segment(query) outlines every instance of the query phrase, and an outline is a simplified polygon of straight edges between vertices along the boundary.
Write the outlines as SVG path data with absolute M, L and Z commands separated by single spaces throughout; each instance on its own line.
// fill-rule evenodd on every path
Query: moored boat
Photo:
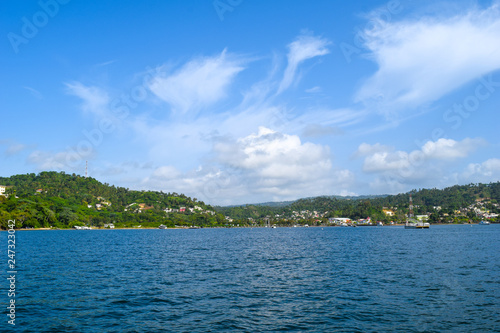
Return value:
M 408 217 L 405 224 L 404 228 L 407 229 L 426 229 L 430 228 L 430 224 L 429 223 L 425 223 L 414 219 L 412 197 L 410 193 L 409 206 L 409 210 Z

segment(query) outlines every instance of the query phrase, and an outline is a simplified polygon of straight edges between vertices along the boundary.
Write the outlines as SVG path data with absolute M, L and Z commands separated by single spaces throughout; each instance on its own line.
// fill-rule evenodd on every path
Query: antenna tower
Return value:
M 409 219 L 412 219 L 414 217 L 413 206 L 412 196 L 410 193 L 409 204 Z
M 86 179 L 88 175 L 88 161 L 86 161 L 85 176 Z

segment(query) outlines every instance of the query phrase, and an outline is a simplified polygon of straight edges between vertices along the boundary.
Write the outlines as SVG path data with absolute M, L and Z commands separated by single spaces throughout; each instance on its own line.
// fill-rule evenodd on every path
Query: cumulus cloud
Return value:
M 399 151 L 395 151 L 394 147 L 382 145 L 378 143 L 373 145 L 362 143 L 354 155 L 357 157 L 365 156 L 363 167 L 363 171 L 368 172 L 380 172 L 409 169 L 420 165 L 429 160 L 439 160 L 451 162 L 459 158 L 464 158 L 487 143 L 482 138 L 466 138 L 461 141 L 457 141 L 450 139 L 441 138 L 436 141 L 429 141 L 424 144 L 420 150 L 415 150 L 411 152 Z
M 472 80 L 500 68 L 500 10 L 497 4 L 483 10 L 473 9 L 452 17 L 434 17 L 422 18 L 417 21 L 409 20 L 397 22 L 387 22 L 379 21 L 372 29 L 364 31 L 365 45 L 370 52 L 371 58 L 378 64 L 378 71 L 366 80 L 355 96 L 356 101 L 380 106 L 379 111 L 388 113 L 416 107 L 432 102 Z
M 429 141 L 423 145 L 422 149 L 422 153 L 428 158 L 440 159 L 445 160 L 454 160 L 454 159 L 467 157 L 470 153 L 474 151 L 479 147 L 487 143 L 482 139 L 478 138 L 470 139 L 472 138 L 467 138 L 459 142 L 454 140 L 450 139 L 441 138 L 435 142 Z
M 212 104 L 220 100 L 225 97 L 228 87 L 238 73 L 244 70 L 243 61 L 239 60 L 233 55 L 228 54 L 225 49 L 220 55 L 212 57 L 205 57 L 192 60 L 173 73 L 169 73 L 164 70 L 160 70 L 161 74 L 156 76 L 151 82 L 149 87 L 155 95 L 172 106 L 175 111 L 183 113 L 204 107 Z
M 460 175 L 461 180 L 465 182 L 483 182 L 500 181 L 500 159 L 496 158 L 491 158 L 482 163 L 470 163 L 467 167 L 465 171 Z
M 373 191 L 377 193 L 397 193 L 407 190 L 410 185 L 412 188 L 421 187 L 449 186 L 457 183 L 458 175 L 454 172 L 457 170 L 458 160 L 463 160 L 468 157 L 479 148 L 486 144 L 485 140 L 478 138 L 466 138 L 460 141 L 442 138 L 435 141 L 428 141 L 421 148 L 410 152 L 398 150 L 391 146 L 382 145 L 378 143 L 373 145 L 365 143 L 361 144 L 353 156 L 357 158 L 364 158 L 363 165 L 363 172 L 376 176 L 369 184 Z M 468 168 L 468 175 L 477 175 L 479 171 L 487 171 L 494 169 L 495 163 L 490 162 L 484 165 L 471 164 Z M 460 176 L 466 180 L 466 171 Z
M 269 199 L 278 198 L 282 200 L 286 198 L 294 198 L 310 195 L 321 195 L 327 193 L 339 192 L 352 182 L 354 177 L 349 170 L 333 170 L 329 147 L 307 142 L 302 142 L 298 136 L 277 132 L 261 126 L 257 132 L 233 141 L 225 140 L 214 144 L 214 150 L 218 161 L 229 169 L 239 174 L 248 191 L 254 194 L 260 193 Z
M 220 143 L 216 144 L 215 149 L 221 161 L 235 168 L 247 170 L 262 178 L 284 179 L 289 180 L 307 179 L 311 177 L 311 173 L 322 173 L 331 169 L 330 154 L 328 147 L 318 145 L 310 143 L 302 143 L 298 136 L 279 133 L 264 127 L 260 127 L 257 134 L 252 134 L 246 137 L 238 139 L 236 143 Z
M 315 36 L 302 34 L 294 41 L 288 45 L 289 51 L 287 56 L 288 64 L 285 70 L 284 75 L 278 90 L 278 94 L 285 90 L 294 82 L 298 66 L 303 62 L 308 59 L 328 54 L 330 52 L 327 48 L 329 41 Z
M 213 137 L 212 159 L 196 169 L 182 172 L 171 166 L 163 166 L 157 169 L 148 177 L 144 179 L 144 184 L 156 188 L 160 185 L 180 192 L 197 196 L 201 199 L 212 203 L 221 204 L 247 203 L 254 201 L 285 200 L 308 196 L 346 193 L 354 181 L 354 176 L 351 171 L 333 168 L 329 147 L 302 141 L 298 136 L 286 134 L 271 130 L 265 127 L 260 127 L 257 132 L 236 139 L 229 136 Z

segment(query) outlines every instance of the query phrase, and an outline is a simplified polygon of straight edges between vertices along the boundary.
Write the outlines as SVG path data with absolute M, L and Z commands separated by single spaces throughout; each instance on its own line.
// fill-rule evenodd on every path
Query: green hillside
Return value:
M 280 224 L 288 225 L 295 224 L 325 224 L 329 218 L 344 217 L 353 220 L 365 219 L 369 217 L 373 220 L 381 221 L 385 223 L 404 221 L 408 212 L 409 202 L 409 196 L 411 192 L 413 198 L 415 215 L 426 215 L 429 222 L 440 223 L 450 223 L 476 222 L 487 216 L 500 213 L 499 205 L 500 199 L 500 182 L 486 184 L 480 184 L 458 185 L 443 189 L 422 189 L 396 195 L 364 197 L 351 197 L 347 198 L 328 196 L 301 199 L 284 206 L 275 206 L 249 205 L 234 207 L 218 207 L 217 210 L 227 216 L 243 221 L 256 221 L 264 219 Z M 495 223 L 499 218 L 488 218 Z
M 145 227 L 156 227 L 161 224 L 169 226 L 180 225 L 215 226 L 224 221 L 223 216 L 215 214 L 214 208 L 182 194 L 151 191 L 136 191 L 101 183 L 93 178 L 88 178 L 77 175 L 53 172 L 42 172 L 38 174 L 27 174 L 8 177 L 0 177 L 0 185 L 8 186 L 6 192 L 7 196 L 0 196 L 0 226 L 5 229 L 9 219 L 15 219 L 17 228 L 45 227 L 66 228 L 81 225 L 100 227 L 113 222 L 117 227 L 133 227 L 141 225 Z M 166 212 L 167 207 L 172 211 Z M 186 210 L 181 212 L 182 208 Z
M 111 223 L 118 227 L 158 227 L 161 223 L 170 227 L 179 226 L 247 226 L 264 225 L 270 223 L 281 225 L 307 224 L 312 225 L 328 225 L 329 218 L 342 217 L 355 221 L 369 217 L 373 220 L 387 223 L 404 221 L 408 212 L 409 194 L 413 197 L 415 215 L 423 215 L 430 223 L 459 223 L 476 222 L 485 218 L 494 222 L 498 221 L 500 194 L 500 183 L 459 185 L 443 189 L 421 189 L 398 195 L 354 197 L 325 196 L 312 198 L 306 198 L 291 202 L 225 207 L 214 207 L 182 194 L 151 191 L 136 191 L 101 183 L 97 179 L 55 172 L 43 172 L 0 178 L 0 185 L 7 186 L 6 195 L 0 196 L 0 227 L 6 230 L 8 219 L 16 220 L 16 228 L 70 228 L 77 226 L 103 227 Z

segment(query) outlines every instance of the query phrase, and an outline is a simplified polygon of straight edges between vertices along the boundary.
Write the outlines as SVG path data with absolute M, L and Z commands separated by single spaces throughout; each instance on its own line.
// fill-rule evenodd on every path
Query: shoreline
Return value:
M 134 227 L 110 228 L 95 228 L 83 230 L 80 230 L 72 228 L 49 228 L 13 229 L 16 231 L 61 231 L 74 230 L 78 231 L 99 230 L 165 230 L 178 230 L 201 229 L 217 229 L 240 228 L 267 228 L 264 226 L 242 226 L 238 227 L 179 227 L 160 229 L 157 227 L 144 227 L 138 228 Z M 476 225 L 480 225 L 480 223 L 467 223 L 463 224 L 445 223 L 441 223 L 437 224 L 431 224 L 431 226 L 437 226 Z M 387 225 L 383 225 L 383 227 L 404 227 L 405 224 L 389 224 Z M 307 226 L 310 228 L 326 227 L 329 228 L 342 227 L 340 226 Z M 375 225 L 361 225 L 355 227 L 382 227 Z M 277 226 L 277 228 L 293 228 L 293 226 Z M 306 228 L 303 226 L 296 226 L 299 228 Z M 491 223 L 491 225 L 500 224 L 498 223 Z M 6 230 L 0 230 L 1 231 L 8 231 Z

